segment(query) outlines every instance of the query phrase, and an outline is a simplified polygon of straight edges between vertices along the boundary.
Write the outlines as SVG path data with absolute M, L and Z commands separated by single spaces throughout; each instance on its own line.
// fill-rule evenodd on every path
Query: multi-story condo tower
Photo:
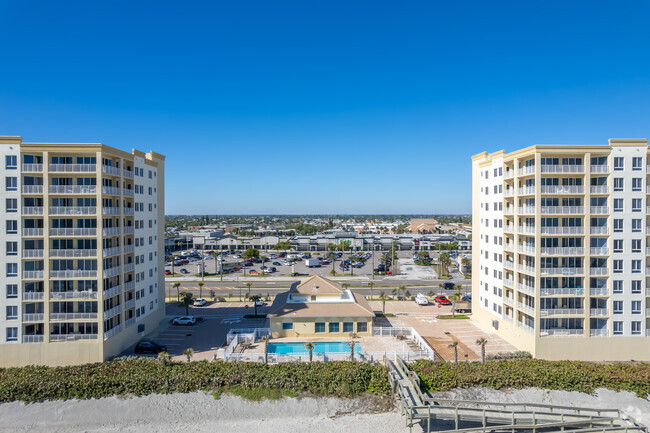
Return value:
M 647 139 L 611 139 L 608 145 L 580 146 L 558 145 L 538 145 L 512 152 L 481 153 L 472 157 L 473 177 L 473 319 L 483 328 L 492 330 L 516 346 L 540 358 L 586 360 L 650 360 L 650 166 Z
M 119 354 L 148 332 L 153 331 L 164 317 L 164 156 L 153 152 L 145 153 L 135 150 L 129 153 L 100 144 L 24 143 L 22 137 L 0 137 L 0 290 L 0 366 L 16 366 L 29 364 L 60 365 L 102 361 Z

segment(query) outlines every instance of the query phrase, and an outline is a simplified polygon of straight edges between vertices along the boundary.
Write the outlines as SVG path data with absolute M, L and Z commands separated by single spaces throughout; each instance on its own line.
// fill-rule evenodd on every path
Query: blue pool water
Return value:
M 305 348 L 304 343 L 295 342 L 297 343 L 268 343 L 268 352 L 278 354 L 307 354 L 310 352 Z M 344 342 L 315 342 L 313 353 L 316 354 L 326 354 L 337 353 L 346 354 L 350 353 L 350 347 Z M 361 346 L 358 342 L 355 342 L 355 354 L 362 354 L 363 352 Z

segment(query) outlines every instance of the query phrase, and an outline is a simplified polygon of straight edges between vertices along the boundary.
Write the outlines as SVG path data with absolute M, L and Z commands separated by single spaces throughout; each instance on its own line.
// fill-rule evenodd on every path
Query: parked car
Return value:
M 434 298 L 434 301 L 442 305 L 450 305 L 451 303 L 447 297 L 443 295 L 439 295 Z
M 165 270 L 165 275 L 170 275 L 172 274 L 170 270 Z
M 415 302 L 419 305 L 428 305 L 429 302 L 427 296 L 421 293 L 418 293 L 415 297 Z
M 443 289 L 446 290 L 453 290 L 455 289 L 455 285 L 453 282 L 449 281 L 443 283 Z
M 167 351 L 167 346 L 163 344 L 158 343 L 152 340 L 144 340 L 137 343 L 134 350 L 135 354 L 151 353 L 156 354 Z
M 322 265 L 327 265 L 331 264 L 331 261 L 328 259 L 323 259 L 321 262 Z
M 172 320 L 172 324 L 177 326 L 180 325 L 193 326 L 196 322 L 196 318 L 193 316 L 183 316 L 181 317 L 177 317 Z
M 187 269 L 183 268 L 179 271 L 183 274 L 190 274 L 190 273 Z
M 281 266 L 283 265 L 279 262 L 276 261 L 272 263 L 274 266 Z
M 472 296 L 471 295 L 467 295 L 462 297 L 462 301 L 467 301 L 471 302 L 472 298 Z
M 193 306 L 195 306 L 199 307 L 203 306 L 207 304 L 207 301 L 204 299 L 202 298 L 198 298 L 194 300 Z
M 254 264 L 255 263 L 251 262 L 246 261 L 245 263 L 244 261 L 244 266 L 250 267 L 248 266 L 253 266 Z
M 264 300 L 262 299 L 258 299 L 255 301 L 255 305 L 259 307 L 264 306 L 266 304 Z

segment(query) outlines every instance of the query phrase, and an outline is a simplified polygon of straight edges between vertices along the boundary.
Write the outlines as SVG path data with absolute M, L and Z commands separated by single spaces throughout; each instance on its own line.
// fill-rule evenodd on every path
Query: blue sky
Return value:
M 404 213 L 470 213 L 470 156 L 482 151 L 511 150 L 535 144 L 606 144 L 608 138 L 650 137 L 650 34 L 647 29 L 650 2 L 546 1 L 542 2 L 248 1 L 233 2 L 33 1 L 0 1 L 0 135 L 22 135 L 25 141 L 100 142 L 123 149 L 154 150 L 167 155 L 167 214 Z

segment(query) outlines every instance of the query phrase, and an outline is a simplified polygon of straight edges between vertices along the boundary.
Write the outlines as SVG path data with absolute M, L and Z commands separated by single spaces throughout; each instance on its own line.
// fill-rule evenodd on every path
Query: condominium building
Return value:
M 63 365 L 102 361 L 119 354 L 148 332 L 153 331 L 164 317 L 164 157 L 154 152 L 145 153 L 135 150 L 130 153 L 95 143 L 24 143 L 21 137 L 0 137 L 0 355 L 0 366 L 41 365 Z
M 472 157 L 473 179 L 473 320 L 484 329 L 494 332 L 522 350 L 544 359 L 605 360 L 650 360 L 650 200 L 650 153 L 646 139 L 611 139 L 608 145 L 580 146 L 558 145 L 538 145 L 512 152 L 481 153 Z

